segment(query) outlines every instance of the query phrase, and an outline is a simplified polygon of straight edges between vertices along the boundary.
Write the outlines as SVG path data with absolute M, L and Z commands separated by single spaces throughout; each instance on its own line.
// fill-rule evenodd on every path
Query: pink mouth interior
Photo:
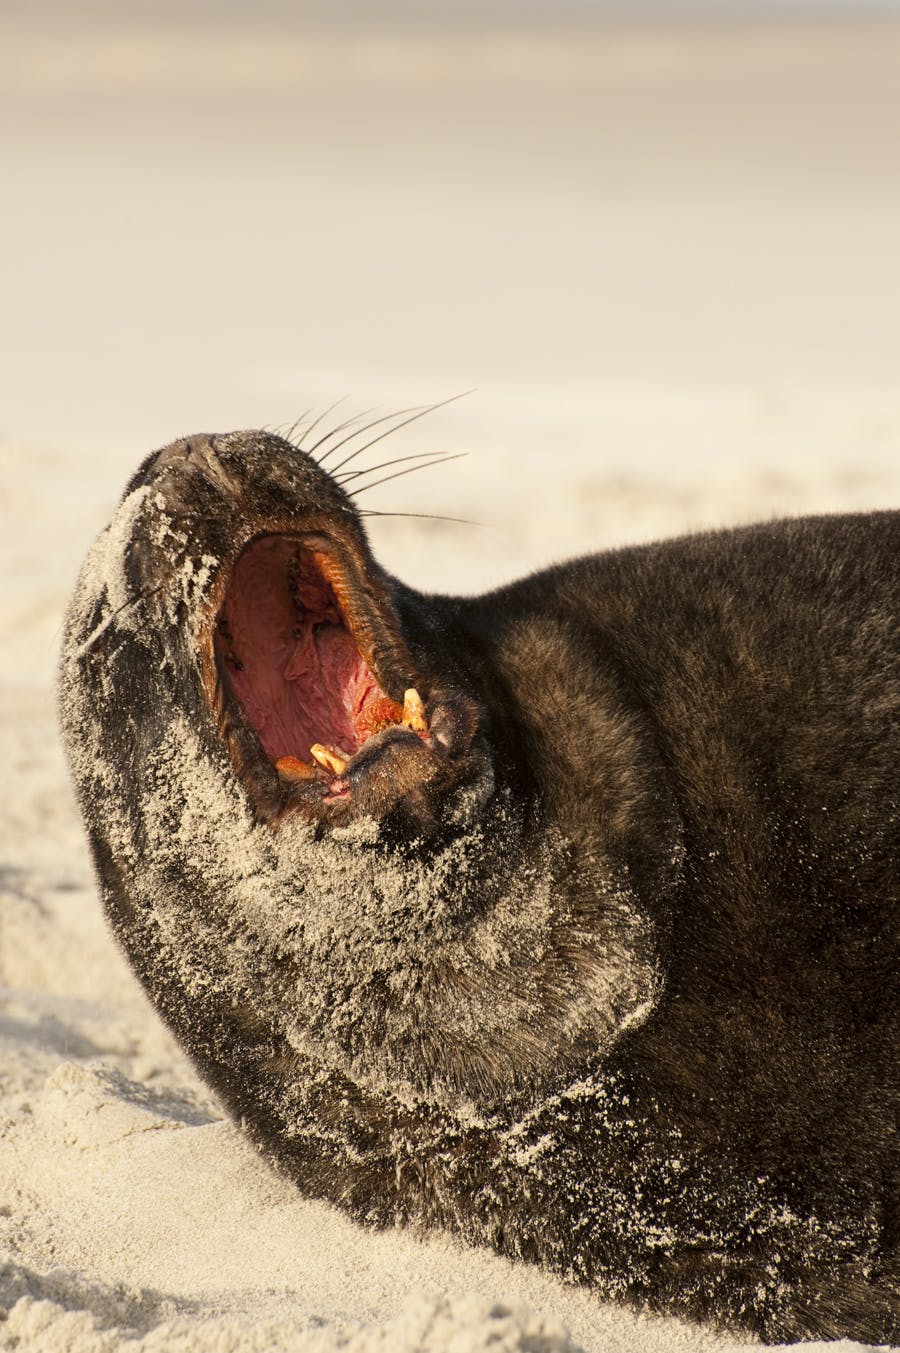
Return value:
M 233 690 L 255 730 L 267 755 L 274 761 L 287 756 L 308 762 L 312 744 L 320 743 L 351 757 L 376 730 L 398 721 L 403 710 L 386 696 L 360 653 L 346 625 L 333 588 L 324 571 L 324 557 L 295 538 L 274 535 L 258 538 L 244 551 L 233 572 L 217 625 L 215 642 Z

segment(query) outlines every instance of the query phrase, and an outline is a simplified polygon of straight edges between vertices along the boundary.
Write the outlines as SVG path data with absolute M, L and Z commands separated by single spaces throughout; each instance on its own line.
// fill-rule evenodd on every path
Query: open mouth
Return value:
M 406 689 L 403 704 L 387 695 L 373 669 L 376 641 L 366 617 L 356 614 L 351 601 L 352 587 L 333 544 L 322 537 L 266 534 L 251 542 L 240 555 L 229 580 L 213 634 L 219 666 L 267 758 L 287 786 L 306 784 L 318 801 L 333 802 L 351 796 L 348 766 L 371 738 L 393 727 L 403 728 L 430 742 L 422 701 L 414 689 Z

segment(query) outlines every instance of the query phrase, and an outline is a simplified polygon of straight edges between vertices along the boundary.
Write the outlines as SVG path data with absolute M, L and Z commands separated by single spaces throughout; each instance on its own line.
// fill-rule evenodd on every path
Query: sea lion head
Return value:
M 444 801 L 463 785 L 488 784 L 491 774 L 476 702 L 421 669 L 408 649 L 396 608 L 400 586 L 377 565 L 351 498 L 311 457 L 283 439 L 260 433 L 186 438 L 148 458 L 129 484 L 104 548 L 107 602 L 114 608 L 83 641 L 85 657 L 98 644 L 106 660 L 105 627 L 112 620 L 125 645 L 119 664 L 133 664 L 145 712 L 158 709 L 155 670 L 170 672 L 168 707 L 180 701 L 196 726 L 204 728 L 224 750 L 259 819 L 274 826 L 293 814 L 325 831 L 363 817 L 380 822 L 388 835 L 426 836 L 448 817 Z
M 652 1010 L 660 986 L 654 926 L 614 859 L 576 848 L 516 767 L 512 736 L 495 737 L 492 714 L 464 645 L 454 638 L 454 599 L 425 597 L 390 577 L 375 561 L 351 496 L 310 455 L 271 433 L 245 432 L 183 439 L 148 458 L 131 481 L 115 515 L 87 559 L 68 616 L 61 674 L 62 726 L 107 908 L 115 931 L 157 1006 L 235 1113 L 248 1118 L 263 1101 L 288 1132 L 286 1104 L 300 1076 L 322 1067 L 369 1094 L 492 1105 L 564 1081 Z

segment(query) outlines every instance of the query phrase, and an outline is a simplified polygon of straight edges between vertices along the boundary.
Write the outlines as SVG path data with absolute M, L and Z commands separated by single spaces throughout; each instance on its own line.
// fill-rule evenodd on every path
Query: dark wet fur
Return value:
M 145 821 L 147 782 L 175 705 L 193 725 L 212 766 L 226 763 L 177 614 L 161 618 L 167 548 L 133 536 L 124 567 L 142 623 L 119 632 L 108 594 L 73 603 L 62 676 L 63 721 L 106 906 L 116 933 L 157 1007 L 235 1118 L 306 1193 L 335 1201 L 365 1223 L 440 1226 L 595 1287 L 601 1295 L 776 1340 L 851 1337 L 872 1342 L 900 1340 L 897 1118 L 900 675 L 900 513 L 785 521 L 617 551 L 564 564 L 477 599 L 424 596 L 384 575 L 370 556 L 348 499 L 288 443 L 259 433 L 212 440 L 194 439 L 238 485 L 243 515 L 221 507 L 215 470 L 192 468 L 189 442 L 168 450 L 168 480 L 152 457 L 129 487 L 161 482 L 170 512 L 188 521 L 181 557 L 235 557 L 237 518 L 284 522 L 286 500 L 341 521 L 358 537 L 366 590 L 388 617 L 378 660 L 393 698 L 415 680 L 449 726 L 446 757 L 399 730 L 373 745 L 359 773 L 361 815 L 380 822 L 380 840 L 358 847 L 392 861 L 437 859 L 447 840 L 487 825 L 489 846 L 450 887 L 449 905 L 461 933 L 491 913 L 513 868 L 551 856 L 558 915 L 548 928 L 557 952 L 513 953 L 498 975 L 516 998 L 532 983 L 555 992 L 537 1015 L 468 1045 L 433 1025 L 425 987 L 416 1046 L 391 1045 L 388 985 L 368 1021 L 347 1026 L 334 1063 L 298 1043 L 279 1022 L 305 978 L 301 924 L 296 949 L 232 929 L 235 915 L 187 854 L 157 868 Z M 628 958 L 604 1018 L 564 1035 L 565 994 L 597 976 L 607 942 Z M 218 980 L 215 954 L 242 943 L 250 953 L 245 999 Z M 369 1055 L 396 1069 L 400 1090 L 382 1092 L 347 1069 Z M 260 762 L 245 780 L 273 814 L 284 809 L 276 777 Z M 489 979 L 466 997 L 487 1012 L 496 996 Z M 315 907 L 316 879 L 298 875 L 298 899 Z M 131 833 L 124 852 L 107 823 L 116 813 Z M 225 709 L 250 761 L 253 734 Z M 616 930 L 622 898 L 642 925 Z M 415 980 L 449 982 L 438 959 Z M 99 720 L 96 746 L 84 728 L 89 708 Z M 322 812 L 314 832 L 325 839 L 336 824 Z M 597 1053 L 611 1020 L 619 1032 Z

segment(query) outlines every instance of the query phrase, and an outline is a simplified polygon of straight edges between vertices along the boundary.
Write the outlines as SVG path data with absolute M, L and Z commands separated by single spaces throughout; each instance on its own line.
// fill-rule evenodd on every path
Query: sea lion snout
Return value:
M 480 719 L 477 703 L 434 677 L 413 651 L 396 603 L 396 586 L 371 556 L 361 521 L 346 493 L 305 451 L 267 433 L 198 434 L 172 443 L 146 459 L 126 489 L 109 542 L 129 578 L 129 589 L 144 609 L 146 643 L 165 630 L 169 657 L 179 648 L 181 667 L 197 672 L 200 700 L 256 815 L 276 829 L 287 816 L 300 815 L 321 831 L 369 816 L 405 840 L 437 831 L 448 794 L 474 779 L 484 786 L 492 780 L 484 740 L 473 746 Z

